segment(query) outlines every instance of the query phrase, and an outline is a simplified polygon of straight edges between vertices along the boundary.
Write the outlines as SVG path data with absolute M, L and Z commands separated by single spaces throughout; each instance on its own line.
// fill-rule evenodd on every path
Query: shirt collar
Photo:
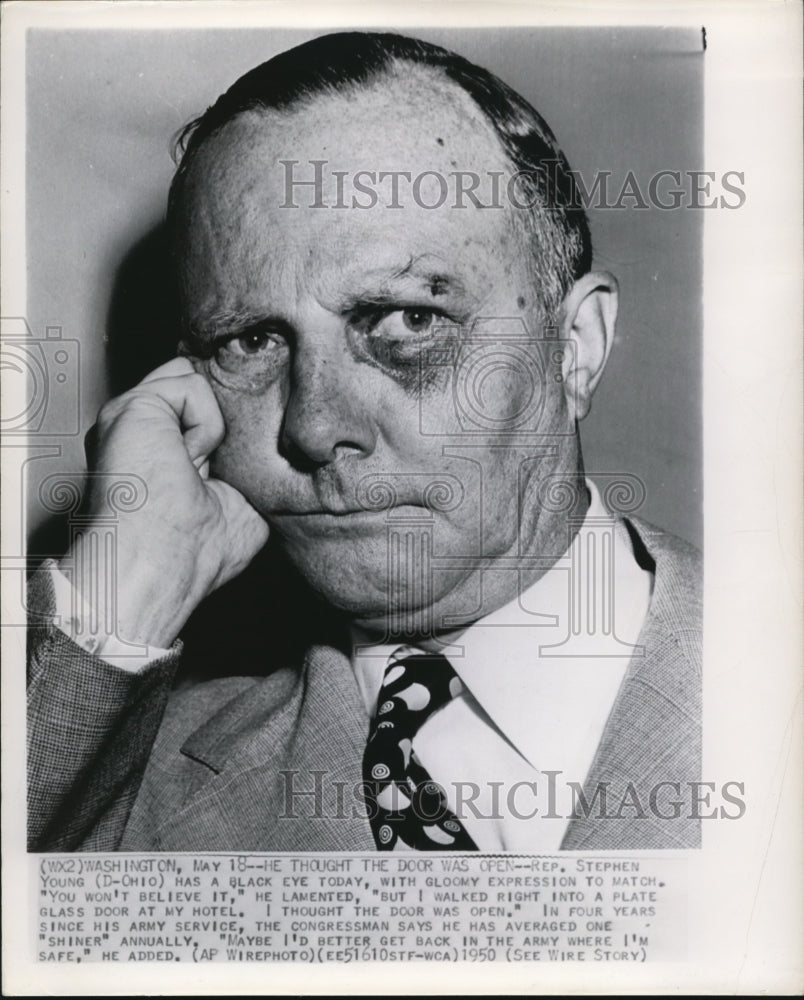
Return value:
M 591 671 L 623 674 L 648 609 L 652 578 L 636 562 L 625 527 L 607 512 L 593 481 L 586 480 L 591 502 L 581 526 L 568 550 L 533 584 L 507 604 L 469 626 L 453 647 L 443 650 L 469 692 L 501 732 L 532 764 L 541 755 L 542 743 L 523 706 L 547 699 L 555 703 L 557 712 L 569 714 Z M 622 655 L 599 655 L 601 622 L 587 635 L 574 636 L 571 655 L 562 655 L 560 646 L 569 633 L 571 606 L 583 588 L 590 590 L 595 563 L 582 555 L 590 550 L 591 535 L 603 531 L 613 542 L 613 584 L 614 618 Z M 353 664 L 357 681 L 369 714 L 373 714 L 387 661 L 399 644 L 370 644 L 358 630 L 353 630 Z M 556 650 L 540 657 L 539 650 Z

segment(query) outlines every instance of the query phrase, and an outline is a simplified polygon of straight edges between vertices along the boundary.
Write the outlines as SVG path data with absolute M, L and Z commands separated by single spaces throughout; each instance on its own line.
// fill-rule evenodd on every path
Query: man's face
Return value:
M 496 590 L 515 590 L 516 569 L 501 569 L 507 558 L 538 551 L 543 527 L 538 509 L 525 500 L 535 479 L 558 467 L 573 436 L 560 380 L 542 374 L 540 346 L 527 341 L 541 334 L 537 298 L 521 228 L 512 207 L 480 209 L 467 198 L 458 208 L 454 184 L 438 209 L 440 184 L 431 174 L 416 191 L 402 180 L 393 209 L 390 181 L 374 181 L 380 203 L 369 209 L 350 206 L 369 201 L 353 183 L 359 171 L 437 172 L 449 180 L 456 171 L 512 171 L 490 127 L 463 92 L 416 71 L 404 80 L 386 80 L 368 90 L 320 99 L 290 114 L 248 113 L 237 118 L 203 148 L 190 173 L 184 217 L 182 283 L 192 353 L 216 394 L 226 425 L 226 438 L 214 456 L 213 473 L 236 487 L 266 519 L 299 572 L 332 604 L 369 626 L 382 627 L 390 611 L 407 611 L 413 628 L 421 627 L 427 607 L 469 620 Z M 294 160 L 294 179 L 312 179 L 311 160 L 323 160 L 323 200 L 350 207 L 314 207 L 316 191 L 298 185 L 288 199 L 288 168 L 281 160 Z

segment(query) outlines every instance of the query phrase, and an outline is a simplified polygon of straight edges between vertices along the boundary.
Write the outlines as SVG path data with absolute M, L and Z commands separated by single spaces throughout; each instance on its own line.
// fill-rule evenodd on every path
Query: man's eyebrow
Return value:
M 382 305 L 393 302 L 413 288 L 433 298 L 457 297 L 466 295 L 466 286 L 457 275 L 449 273 L 434 260 L 432 253 L 411 258 L 403 265 L 364 270 L 352 284 L 352 290 L 342 305 L 342 311 L 347 311 L 357 305 L 368 303 Z M 289 330 L 288 321 L 280 316 L 260 313 L 246 309 L 218 310 L 196 318 L 189 326 L 186 339 L 197 345 L 223 337 L 230 338 L 267 330 Z
M 209 341 L 219 337 L 231 338 L 272 329 L 283 329 L 288 326 L 287 322 L 278 316 L 262 315 L 246 310 L 226 310 L 198 318 L 189 325 L 188 332 L 189 338 L 194 341 Z
M 428 256 L 411 258 L 404 267 L 395 272 L 393 277 L 400 278 L 411 276 L 415 279 L 417 278 L 425 284 L 433 296 L 443 295 L 452 292 L 464 292 L 464 285 L 457 276 L 448 274 L 443 268 L 434 267 L 432 261 L 428 259 Z
M 368 299 L 385 299 L 412 285 L 435 298 L 450 295 L 460 295 L 466 293 L 466 287 L 460 277 L 435 264 L 430 254 L 419 257 L 411 258 L 403 265 L 395 267 L 379 268 L 365 271 L 359 284 L 365 286 Z

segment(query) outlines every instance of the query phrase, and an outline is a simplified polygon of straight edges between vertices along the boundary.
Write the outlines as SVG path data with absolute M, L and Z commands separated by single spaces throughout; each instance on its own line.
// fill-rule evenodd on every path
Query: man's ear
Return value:
M 560 314 L 560 337 L 573 343 L 575 349 L 565 352 L 564 385 L 571 416 L 580 421 L 589 413 L 593 393 L 601 377 L 613 343 L 618 307 L 618 284 L 614 276 L 606 272 L 593 271 L 588 273 L 575 282 L 563 301 Z

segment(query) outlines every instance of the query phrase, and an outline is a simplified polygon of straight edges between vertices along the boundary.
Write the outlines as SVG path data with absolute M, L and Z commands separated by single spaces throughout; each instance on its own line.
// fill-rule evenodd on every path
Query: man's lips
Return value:
M 285 530 L 307 532 L 321 529 L 335 531 L 349 531 L 367 528 L 375 530 L 382 527 L 387 523 L 413 519 L 426 523 L 432 519 L 432 512 L 422 504 L 400 503 L 378 509 L 350 508 L 341 509 L 331 508 L 304 509 L 300 510 L 287 509 L 275 511 L 267 515 L 268 521 L 281 532 Z
M 461 479 L 447 472 L 370 473 L 355 481 L 345 481 L 332 475 L 325 477 L 323 473 L 309 484 L 312 488 L 277 496 L 273 508 L 263 512 L 270 524 L 349 524 L 386 522 L 412 519 L 431 521 L 435 513 L 446 513 L 461 505 L 465 492 Z

